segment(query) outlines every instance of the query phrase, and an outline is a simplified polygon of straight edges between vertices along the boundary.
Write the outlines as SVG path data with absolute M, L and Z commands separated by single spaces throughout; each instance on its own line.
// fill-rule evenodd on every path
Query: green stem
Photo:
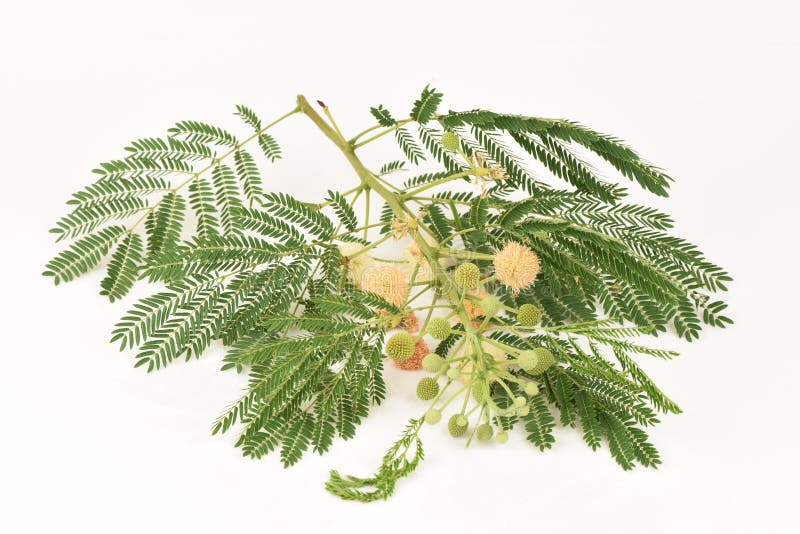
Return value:
M 398 121 L 396 125 L 388 128 L 385 130 L 359 143 L 351 145 L 353 149 L 359 148 L 379 138 L 400 128 L 409 122 L 413 122 L 412 119 L 407 119 Z
M 460 172 L 432 181 L 402 195 L 402 199 L 406 200 L 428 189 L 447 183 L 456 179 L 462 178 L 474 173 L 476 169 L 472 169 Z
M 369 225 L 370 205 L 370 200 L 371 192 L 369 188 L 366 188 L 365 205 L 365 216 L 364 221 L 365 225 Z M 368 227 L 365 227 L 363 233 L 363 237 L 366 242 L 368 235 Z
M 337 134 L 333 129 L 312 107 L 303 95 L 298 95 L 297 99 L 298 107 L 318 128 L 323 134 L 337 146 L 348 161 L 364 185 L 375 191 L 389 206 L 397 218 L 404 219 L 408 211 L 399 197 L 380 182 L 373 173 L 369 171 L 355 154 L 354 147 Z M 447 283 L 447 274 L 437 269 L 434 274 L 437 283 L 442 289 L 442 294 L 454 307 L 459 306 L 458 313 L 467 333 L 472 333 L 472 325 L 466 312 L 460 304 L 460 299 L 454 284 Z M 438 245 L 434 247 L 416 231 L 412 236 L 421 252 L 433 267 L 438 261 Z

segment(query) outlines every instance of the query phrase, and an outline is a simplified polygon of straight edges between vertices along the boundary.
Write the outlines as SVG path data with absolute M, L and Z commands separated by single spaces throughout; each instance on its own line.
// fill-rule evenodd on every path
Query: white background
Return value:
M 317 528 L 329 532 L 415 532 L 441 527 L 470 531 L 510 527 L 526 532 L 797 532 L 797 266 L 799 15 L 795 2 L 365 2 L 192 2 L 4 2 L 0 19 L 0 141 L 2 160 L 2 367 L 0 371 L 0 532 L 277 532 Z M 248 104 L 267 121 L 291 109 L 296 92 L 326 101 L 348 133 L 373 124 L 367 108 L 381 103 L 403 116 L 428 81 L 446 94 L 443 109 L 491 108 L 500 111 L 572 118 L 622 137 L 677 178 L 668 201 L 633 195 L 675 215 L 678 233 L 694 241 L 736 277 L 728 297 L 734 328 L 709 332 L 695 345 L 661 337 L 656 342 L 684 353 L 673 362 L 640 361 L 685 410 L 684 415 L 668 417 L 651 433 L 665 460 L 660 470 L 621 471 L 604 449 L 592 454 L 574 430 L 560 428 L 553 450 L 540 454 L 517 433 L 507 446 L 462 447 L 445 437 L 441 426 L 424 430 L 428 459 L 389 501 L 366 505 L 342 502 L 325 493 L 322 485 L 331 467 L 355 474 L 370 474 L 406 419 L 422 408 L 413 398 L 414 373 L 388 373 L 390 397 L 348 443 L 337 443 L 328 456 L 310 456 L 288 471 L 276 459 L 243 460 L 227 438 L 209 436 L 210 421 L 240 392 L 242 377 L 218 371 L 222 350 L 151 375 L 132 368 L 132 358 L 106 343 L 112 325 L 134 299 L 111 305 L 97 294 L 101 271 L 56 289 L 39 272 L 58 249 L 47 232 L 70 194 L 91 181 L 89 170 L 135 138 L 160 134 L 176 120 L 194 118 L 239 127 L 230 114 L 235 104 Z M 274 130 L 287 157 L 268 172 L 268 186 L 314 201 L 329 187 L 349 188 L 353 178 L 340 158 L 301 116 Z M 396 157 L 392 141 L 364 153 L 374 166 Z

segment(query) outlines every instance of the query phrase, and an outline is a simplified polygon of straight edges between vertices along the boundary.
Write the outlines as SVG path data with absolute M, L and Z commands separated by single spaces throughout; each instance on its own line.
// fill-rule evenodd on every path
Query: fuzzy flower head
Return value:
M 383 265 L 381 266 L 373 266 L 365 270 L 361 278 L 359 286 L 366 291 L 374 293 L 380 296 L 390 303 L 400 307 L 404 302 L 408 295 L 408 286 L 404 270 L 391 266 Z
M 495 256 L 493 261 L 497 279 L 516 294 L 533 283 L 540 269 L 540 261 L 538 257 L 531 249 L 513 241 L 509 241 Z

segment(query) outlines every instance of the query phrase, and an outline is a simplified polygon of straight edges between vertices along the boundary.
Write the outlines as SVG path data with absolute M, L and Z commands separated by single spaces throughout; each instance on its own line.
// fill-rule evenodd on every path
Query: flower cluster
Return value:
M 432 425 L 442 420 L 442 412 L 457 399 L 462 398 L 461 409 L 448 419 L 448 432 L 455 437 L 467 435 L 471 417 L 477 420 L 470 436 L 486 442 L 493 437 L 502 443 L 508 439 L 499 419 L 510 415 L 523 416 L 529 412 L 529 399 L 540 392 L 535 379 L 556 362 L 549 348 L 538 346 L 520 348 L 493 338 L 490 333 L 509 325 L 500 314 L 513 314 L 521 327 L 534 327 L 541 318 L 541 312 L 529 303 L 513 309 L 491 293 L 491 285 L 495 280 L 515 294 L 532 285 L 539 274 L 539 257 L 529 248 L 511 240 L 492 257 L 493 272 L 483 273 L 476 263 L 464 262 L 445 272 L 445 282 L 452 282 L 459 296 L 456 302 L 440 306 L 450 311 L 446 317 L 433 317 L 430 312 L 422 329 L 416 334 L 403 324 L 404 318 L 414 316 L 414 310 L 405 308 L 390 327 L 404 327 L 406 331 L 394 334 L 386 343 L 385 350 L 397 367 L 407 370 L 423 369 L 433 375 L 420 379 L 416 392 L 420 399 L 431 403 L 424 420 Z M 399 306 L 406 296 L 408 284 L 401 268 L 382 266 L 367 271 L 360 283 L 362 287 Z M 416 277 L 429 263 L 415 243 L 406 247 L 404 256 Z M 425 334 L 438 341 L 448 339 L 455 348 L 444 356 L 430 350 L 424 339 Z M 496 402 L 494 393 L 501 390 L 506 393 L 511 403 L 502 406 Z

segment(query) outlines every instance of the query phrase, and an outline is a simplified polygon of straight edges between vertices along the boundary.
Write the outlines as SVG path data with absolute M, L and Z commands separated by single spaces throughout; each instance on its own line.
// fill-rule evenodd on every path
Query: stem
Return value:
M 322 133 L 338 147 L 350 164 L 364 185 L 375 191 L 389 206 L 397 218 L 404 219 L 408 212 L 398 196 L 382 184 L 364 165 L 355 153 L 354 147 L 345 140 L 316 112 L 303 95 L 298 95 L 297 100 L 298 107 L 318 128 Z M 437 269 L 434 273 L 435 280 L 442 289 L 442 295 L 448 300 L 450 304 L 458 309 L 458 313 L 465 330 L 468 334 L 473 332 L 471 321 L 466 312 L 460 304 L 461 300 L 454 284 L 448 283 L 447 274 Z M 438 243 L 436 249 L 417 232 L 411 236 L 431 266 L 438 262 Z
M 351 145 L 353 149 L 359 148 L 379 138 L 400 128 L 406 124 L 413 121 L 410 119 L 403 119 L 405 120 L 398 121 L 396 125 L 389 128 L 357 144 Z
M 428 189 L 447 183 L 456 179 L 468 176 L 475 173 L 475 169 L 470 169 L 470 170 L 459 172 L 433 181 L 423 185 L 416 189 L 401 195 L 404 200 L 414 196 Z
M 365 205 L 365 216 L 364 221 L 365 225 L 369 225 L 370 205 L 370 200 L 371 192 L 369 188 L 366 188 Z M 368 235 L 368 226 L 365 226 L 363 233 L 363 237 L 366 242 Z

